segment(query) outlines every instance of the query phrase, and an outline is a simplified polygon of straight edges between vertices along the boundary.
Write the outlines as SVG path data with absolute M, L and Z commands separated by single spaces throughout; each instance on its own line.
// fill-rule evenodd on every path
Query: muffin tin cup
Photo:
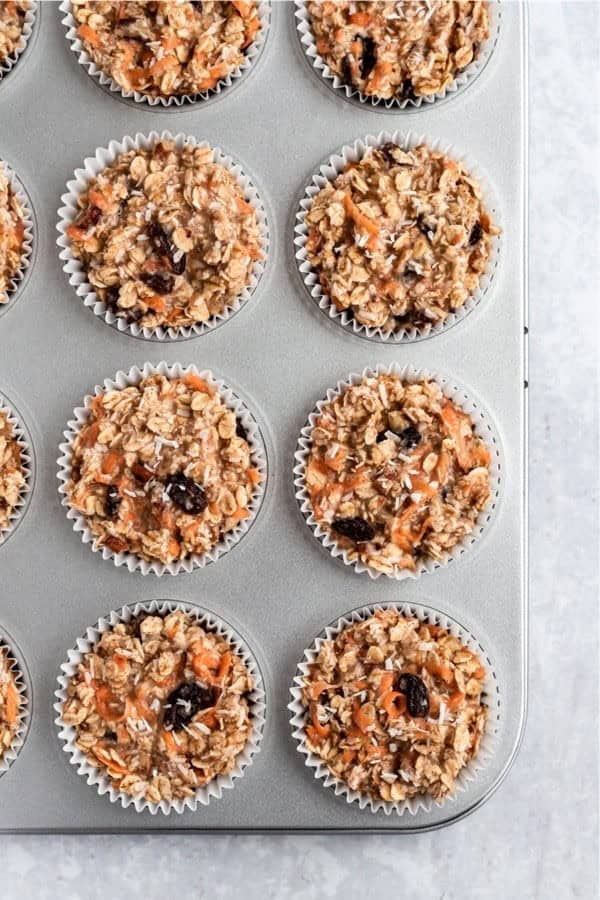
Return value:
M 17 199 L 21 208 L 24 227 L 24 233 L 20 264 L 19 268 L 10 281 L 6 301 L 0 303 L 0 317 L 10 310 L 15 304 L 24 290 L 30 275 L 33 263 L 35 244 L 35 232 L 33 208 L 30 198 L 24 186 L 14 171 L 5 163 L 0 160 L 0 166 L 6 175 L 12 192 Z
M 27 428 L 20 415 L 11 402 L 0 392 L 0 412 L 6 414 L 7 418 L 13 429 L 13 435 L 21 451 L 21 465 L 25 480 L 25 486 L 20 494 L 19 499 L 10 516 L 8 525 L 5 529 L 0 528 L 0 550 L 16 530 L 20 524 L 28 508 L 35 480 L 35 466 L 33 448 L 33 444 Z
M 430 149 L 447 155 L 463 165 L 467 173 L 477 181 L 481 189 L 483 204 L 497 226 L 502 227 L 498 201 L 487 176 L 475 162 L 445 142 L 411 132 L 383 131 L 376 135 L 368 135 L 343 148 L 322 164 L 305 191 L 296 214 L 294 243 L 296 247 L 295 256 L 299 272 L 309 296 L 317 303 L 318 307 L 331 321 L 345 329 L 347 333 L 366 339 L 391 345 L 419 341 L 445 332 L 469 315 L 491 291 L 502 254 L 502 234 L 493 237 L 486 271 L 480 278 L 477 289 L 467 299 L 461 308 L 449 314 L 444 321 L 423 326 L 402 329 L 396 332 L 363 325 L 345 311 L 339 311 L 321 286 L 318 274 L 309 261 L 306 251 L 308 232 L 306 219 L 316 195 L 329 183 L 342 173 L 348 164 L 361 160 L 368 148 L 379 147 L 389 142 L 397 143 L 403 150 L 410 150 L 422 143 L 426 144 Z
M 0 626 L 0 656 L 4 656 L 13 674 L 16 688 L 20 696 L 19 713 L 19 727 L 11 744 L 0 758 L 0 778 L 10 768 L 17 758 L 27 738 L 31 717 L 31 689 L 29 676 L 24 659 L 13 639 Z
M 3 81 L 15 68 L 21 57 L 27 48 L 32 37 L 38 16 L 38 2 L 33 2 L 30 8 L 26 11 L 23 30 L 14 52 L 0 61 L 0 88 Z
M 70 283 L 89 308 L 108 325 L 134 337 L 156 341 L 173 341 L 189 339 L 211 332 L 230 319 L 251 300 L 264 274 L 269 257 L 270 235 L 266 210 L 256 189 L 239 164 L 217 147 L 212 147 L 213 161 L 225 167 L 236 179 L 243 191 L 245 200 L 252 206 L 256 214 L 260 235 L 263 258 L 255 261 L 249 284 L 223 311 L 204 322 L 197 323 L 192 326 L 147 328 L 118 317 L 98 298 L 93 288 L 87 280 L 87 275 L 81 261 L 75 258 L 71 251 L 71 243 L 66 232 L 79 213 L 78 199 L 88 188 L 90 183 L 106 167 L 114 164 L 119 156 L 131 150 L 149 149 L 161 140 L 173 140 L 179 150 L 187 143 L 195 147 L 211 147 L 206 141 L 199 142 L 195 138 L 179 133 L 175 135 L 168 131 L 157 132 L 153 131 L 146 135 L 138 133 L 134 137 L 126 136 L 120 141 L 111 141 L 107 148 L 98 148 L 94 156 L 84 159 L 83 168 L 75 170 L 74 179 L 67 183 L 67 192 L 61 197 L 62 205 L 58 212 L 57 229 L 61 235 L 56 242 L 61 249 L 59 255 Z
M 76 55 L 78 62 L 92 79 L 109 94 L 125 101 L 156 112 L 189 110 L 191 105 L 202 106 L 223 96 L 227 96 L 232 89 L 254 70 L 263 52 L 270 28 L 271 3 L 261 0 L 258 5 L 258 14 L 261 24 L 261 29 L 245 54 L 245 61 L 225 77 L 219 81 L 215 87 L 207 91 L 193 94 L 172 95 L 168 97 L 155 97 L 135 91 L 126 91 L 110 76 L 106 74 L 96 65 L 88 54 L 78 36 L 77 30 L 78 26 L 72 13 L 70 0 L 62 0 L 58 10 L 65 15 L 61 21 L 66 30 L 66 37 L 72 51 Z
M 494 667 L 488 655 L 473 635 L 455 620 L 433 607 L 411 602 L 390 602 L 363 607 L 350 611 L 322 631 L 305 653 L 297 668 L 291 689 L 291 701 L 287 708 L 292 714 L 290 720 L 297 749 L 304 757 L 305 765 L 312 770 L 315 778 L 322 781 L 324 786 L 333 789 L 336 796 L 344 798 L 347 803 L 358 803 L 361 810 L 367 809 L 374 813 L 382 812 L 388 815 L 427 813 L 433 809 L 455 801 L 457 793 L 467 791 L 494 755 L 501 726 L 501 697 Z M 342 780 L 333 775 L 321 758 L 310 749 L 305 740 L 306 708 L 302 700 L 303 678 L 310 673 L 310 667 L 315 664 L 320 648 L 325 641 L 334 640 L 345 627 L 371 617 L 377 610 L 394 608 L 404 617 L 416 617 L 421 621 L 438 625 L 460 639 L 469 649 L 478 654 L 486 666 L 487 674 L 484 686 L 488 707 L 488 717 L 477 755 L 461 770 L 456 780 L 456 793 L 441 800 L 435 800 L 431 795 L 419 795 L 399 802 L 385 801 L 352 789 Z
M 490 35 L 481 47 L 477 59 L 468 65 L 447 87 L 433 95 L 403 100 L 397 97 L 385 98 L 367 95 L 344 83 L 340 77 L 334 74 L 317 50 L 312 30 L 306 2 L 295 0 L 295 8 L 296 26 L 301 45 L 308 62 L 329 88 L 342 99 L 349 101 L 363 109 L 370 109 L 378 113 L 413 113 L 431 108 L 462 93 L 470 86 L 486 67 L 498 42 L 501 26 L 501 15 L 500 2 L 490 2 Z
M 156 600 L 125 606 L 99 619 L 96 625 L 88 628 L 85 634 L 68 653 L 67 660 L 61 666 L 54 708 L 57 714 L 55 721 L 64 752 L 69 755 L 69 761 L 86 780 L 89 785 L 96 787 L 99 795 L 107 795 L 111 803 L 120 803 L 123 808 L 133 807 L 137 813 L 147 811 L 153 815 L 161 813 L 166 815 L 196 810 L 200 806 L 206 806 L 211 800 L 220 798 L 225 790 L 233 788 L 236 780 L 242 776 L 259 750 L 265 724 L 266 697 L 262 676 L 256 658 L 244 640 L 223 620 L 207 610 L 194 605 L 168 600 Z M 154 803 L 142 797 L 136 797 L 116 789 L 102 769 L 93 765 L 76 745 L 77 733 L 74 727 L 65 723 L 62 718 L 63 705 L 67 697 L 67 688 L 85 654 L 91 650 L 103 633 L 120 623 L 126 623 L 141 613 L 165 615 L 179 609 L 195 619 L 201 626 L 228 641 L 243 660 L 254 680 L 254 688 L 249 697 L 253 727 L 247 743 L 237 758 L 235 768 L 227 774 L 220 775 L 198 789 L 192 797 Z
M 183 366 L 179 363 L 170 365 L 163 361 L 156 366 L 146 362 L 141 369 L 135 366 L 127 372 L 118 371 L 112 379 L 105 379 L 102 386 L 96 386 L 93 395 L 85 395 L 83 406 L 76 408 L 64 434 L 65 440 L 59 447 L 58 470 L 59 490 L 62 505 L 67 509 L 67 518 L 73 522 L 73 530 L 79 533 L 84 544 L 89 544 L 94 552 L 100 551 L 104 560 L 111 560 L 116 567 L 125 566 L 131 572 L 139 572 L 143 575 L 153 574 L 159 576 L 166 574 L 175 575 L 203 568 L 209 564 L 215 562 L 235 546 L 247 533 L 255 522 L 261 508 L 265 494 L 268 471 L 267 457 L 264 439 L 256 420 L 244 402 L 221 380 L 208 370 L 199 371 L 195 365 Z M 89 419 L 93 397 L 109 391 L 139 384 L 144 379 L 154 375 L 161 375 L 170 379 L 179 378 L 187 374 L 199 375 L 215 388 L 226 407 L 234 412 L 246 431 L 251 451 L 251 462 L 261 473 L 261 482 L 256 486 L 249 508 L 251 515 L 241 522 L 210 550 L 202 554 L 193 554 L 183 559 L 166 564 L 156 561 L 150 562 L 132 553 L 124 552 L 117 553 L 105 546 L 98 545 L 85 517 L 69 505 L 68 487 L 71 477 L 73 442 L 82 427 Z
M 504 470 L 502 449 L 499 435 L 488 413 L 453 379 L 407 365 L 403 366 L 393 363 L 389 365 L 380 364 L 373 368 L 367 367 L 360 373 L 353 373 L 344 381 L 339 381 L 335 389 L 329 389 L 324 399 L 318 402 L 301 431 L 295 454 L 294 481 L 296 498 L 305 521 L 323 547 L 335 558 L 340 560 L 359 574 L 367 573 L 372 580 L 384 576 L 399 581 L 418 578 L 422 575 L 446 566 L 465 553 L 487 533 L 500 500 L 502 479 Z M 364 378 L 383 374 L 396 375 L 408 382 L 431 380 L 437 383 L 445 396 L 451 400 L 471 417 L 476 435 L 484 440 L 490 452 L 490 498 L 478 518 L 472 531 L 440 560 L 427 559 L 420 561 L 414 572 L 396 567 L 393 574 L 382 573 L 358 558 L 350 558 L 349 551 L 342 548 L 327 530 L 314 518 L 306 483 L 306 471 L 310 450 L 313 429 L 325 405 L 340 397 L 348 387 L 359 384 Z

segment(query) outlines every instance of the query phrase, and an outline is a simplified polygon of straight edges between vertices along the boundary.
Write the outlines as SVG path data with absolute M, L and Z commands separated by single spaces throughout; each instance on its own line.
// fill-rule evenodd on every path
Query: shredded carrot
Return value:
M 250 515 L 250 511 L 246 508 L 239 507 L 232 515 L 231 517 L 235 523 L 247 519 Z
M 326 738 L 329 734 L 331 730 L 329 724 L 322 724 L 317 716 L 316 709 L 313 709 L 311 721 L 314 729 L 317 734 L 321 739 Z
M 245 36 L 244 41 L 242 45 L 242 49 L 247 48 L 253 41 L 256 35 L 260 28 L 260 24 L 259 19 L 255 16 L 247 23 L 245 31 Z
M 194 374 L 187 374 L 183 376 L 182 382 L 195 391 L 202 392 L 211 395 L 212 392 L 207 382 L 199 376 Z
M 81 228 L 71 223 L 66 229 L 66 233 L 70 240 L 75 241 L 80 241 L 84 240 L 86 236 L 86 232 Z
M 393 683 L 394 677 L 393 672 L 385 672 L 381 677 L 379 683 L 377 691 L 379 695 L 386 694 L 391 688 Z
M 461 691 L 455 690 L 449 697 L 447 703 L 448 710 L 452 710 L 457 709 L 465 698 L 465 695 Z
M 237 196 L 236 198 L 236 202 L 239 212 L 246 216 L 253 214 L 254 210 L 251 204 L 247 202 L 243 197 Z
M 9 683 L 6 690 L 6 699 L 4 712 L 4 716 L 8 724 L 13 724 L 17 721 L 19 704 L 18 694 L 13 684 Z
M 262 480 L 262 476 L 258 469 L 254 468 L 249 468 L 247 474 L 248 480 L 251 484 L 256 485 L 260 484 Z
M 101 468 L 102 473 L 111 475 L 117 472 L 121 466 L 124 460 L 122 453 L 115 450 L 109 450 L 104 456 Z
M 168 552 L 170 556 L 174 559 L 179 557 L 181 546 L 179 542 L 174 538 L 170 538 L 168 545 Z
M 150 74 L 153 76 L 160 75 L 166 71 L 180 67 L 178 60 L 172 56 L 165 56 L 161 59 L 156 61 L 149 69 Z
M 244 0 L 232 0 L 232 4 L 233 6 L 242 18 L 248 18 L 251 14 L 253 10 L 253 4 Z
M 97 711 L 101 716 L 109 721 L 116 721 L 122 718 L 124 710 L 123 705 L 113 693 L 107 684 L 99 684 L 95 690 L 95 703 Z
M 325 461 L 325 465 L 330 469 L 336 472 L 340 472 L 344 467 L 347 456 L 346 450 L 341 445 L 333 457 L 326 456 Z
M 227 651 L 222 655 L 217 672 L 217 679 L 221 684 L 228 674 L 232 666 L 233 658 L 231 652 Z
M 181 751 L 171 732 L 166 729 L 162 729 L 162 737 L 165 744 L 168 756 L 175 756 Z
M 372 707 L 367 707 L 357 704 L 353 712 L 353 720 L 361 732 L 365 733 L 374 723 L 374 713 Z
M 348 20 L 350 24 L 356 25 L 360 27 L 365 27 L 371 22 L 371 18 L 370 14 L 366 12 L 358 12 L 350 15 Z
M 111 758 L 106 749 L 96 744 L 92 749 L 92 751 L 99 761 L 109 769 L 111 773 L 113 772 L 117 774 L 124 775 L 129 774 L 129 770 L 125 767 L 119 764 Z
M 90 447 L 94 445 L 97 439 L 100 428 L 99 422 L 93 422 L 82 432 L 81 439 L 81 444 L 85 447 Z
M 380 229 L 377 223 L 364 214 L 360 210 L 353 200 L 349 193 L 344 193 L 344 205 L 346 213 L 354 222 L 358 228 L 366 232 L 373 237 L 377 237 L 380 233 Z
M 381 698 L 381 703 L 382 707 L 391 720 L 397 718 L 406 711 L 406 699 L 404 694 L 390 690 Z
M 101 209 L 105 209 L 108 204 L 108 201 L 105 195 L 99 190 L 93 188 L 88 191 L 88 198 L 90 202 Z
M 157 295 L 153 295 L 148 298 L 144 298 L 144 302 L 148 305 L 148 307 L 156 312 L 163 313 L 166 311 L 167 307 L 166 300 L 162 297 Z
M 347 765 L 353 762 L 356 756 L 356 751 L 350 748 L 347 748 L 343 750 L 341 758 L 343 763 Z
M 327 690 L 331 686 L 323 680 L 316 680 L 309 685 L 308 692 L 309 696 L 312 700 L 317 701 L 323 691 Z
M 220 663 L 220 659 L 219 655 L 208 650 L 205 650 L 195 655 L 192 659 L 192 668 L 196 675 L 200 677 L 211 677 L 211 673 L 217 669 Z
M 121 539 L 117 537 L 113 536 L 109 536 L 105 541 L 106 546 L 107 546 L 115 552 L 118 553 L 125 551 L 127 548 L 127 544 Z
M 99 46 L 101 42 L 100 36 L 96 31 L 86 24 L 83 24 L 78 27 L 78 32 L 81 38 L 89 43 L 93 46 Z

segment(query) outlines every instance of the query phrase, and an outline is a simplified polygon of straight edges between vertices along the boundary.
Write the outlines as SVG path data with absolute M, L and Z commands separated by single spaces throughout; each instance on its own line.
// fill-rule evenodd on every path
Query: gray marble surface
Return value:
M 530 10 L 531 262 L 530 383 L 531 609 L 529 721 L 522 749 L 513 770 L 497 795 L 474 816 L 442 832 L 404 838 L 392 837 L 3 837 L 0 843 L 0 899 L 48 898 L 164 897 L 166 892 L 193 897 L 289 898 L 293 900 L 365 896 L 428 898 L 589 898 L 597 895 L 597 735 L 598 366 L 597 362 L 598 234 L 598 102 L 593 98 L 598 92 L 599 6 L 595 3 L 533 3 Z

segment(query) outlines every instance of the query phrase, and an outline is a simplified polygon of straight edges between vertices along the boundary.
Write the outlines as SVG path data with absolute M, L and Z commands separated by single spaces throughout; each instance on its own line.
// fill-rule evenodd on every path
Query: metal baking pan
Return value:
M 33 693 L 31 730 L 20 756 L 0 780 L 0 830 L 13 832 L 260 831 L 412 832 L 440 827 L 462 818 L 485 802 L 501 784 L 516 754 L 524 726 L 526 695 L 526 295 L 527 59 L 525 6 L 503 2 L 499 42 L 486 69 L 461 95 L 416 113 L 382 113 L 340 100 L 310 68 L 297 37 L 292 3 L 275 3 L 267 46 L 255 70 L 229 97 L 175 113 L 154 112 L 108 97 L 78 64 L 65 39 L 57 4 L 43 4 L 36 43 L 0 92 L 0 155 L 22 179 L 35 207 L 38 253 L 25 293 L 0 321 L 0 388 L 26 420 L 33 439 L 38 474 L 31 504 L 18 530 L 0 550 L 0 625 L 15 639 L 29 669 Z M 267 688 L 267 723 L 260 754 L 235 789 L 195 813 L 155 817 L 109 803 L 79 777 L 58 742 L 52 705 L 59 667 L 76 638 L 112 608 L 155 597 L 194 602 L 217 613 L 238 630 L 256 653 Z M 133 575 L 106 562 L 82 544 L 60 506 L 56 476 L 57 448 L 68 419 L 85 394 L 119 369 L 163 359 L 210 368 L 250 402 L 265 432 L 271 466 L 267 497 L 256 525 L 238 546 L 212 567 L 175 578 Z M 313 778 L 293 744 L 287 706 L 292 679 L 304 649 L 327 624 L 354 607 L 392 600 L 420 601 L 447 612 L 475 634 L 494 660 L 502 701 L 502 726 L 495 757 L 471 789 L 425 815 L 382 816 L 345 803 Z M 340 379 L 366 366 L 396 361 L 455 376 L 491 412 L 502 440 L 505 468 L 501 501 L 493 523 L 479 544 L 449 566 L 415 581 L 372 580 L 336 563 L 318 544 L 300 516 L 293 489 L 293 452 L 310 409 Z M 84 158 L 116 137 L 166 128 L 206 139 L 234 155 L 251 175 L 266 202 L 274 238 L 270 271 L 245 309 L 220 329 L 191 341 L 159 344 L 137 340 L 104 325 L 76 296 L 61 269 L 56 244 L 57 209 L 66 182 Z M 492 292 L 466 320 L 434 339 L 393 347 L 362 340 L 329 323 L 303 289 L 294 261 L 293 222 L 298 198 L 324 158 L 362 135 L 397 128 L 437 136 L 468 154 L 489 174 L 500 202 L 504 238 L 503 255 Z

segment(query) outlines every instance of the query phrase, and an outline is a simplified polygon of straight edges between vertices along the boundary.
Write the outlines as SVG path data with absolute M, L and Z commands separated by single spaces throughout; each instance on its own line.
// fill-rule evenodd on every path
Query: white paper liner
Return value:
M 373 814 L 382 811 L 387 815 L 408 813 L 414 815 L 420 812 L 430 812 L 435 806 L 439 807 L 456 801 L 458 794 L 466 791 L 493 757 L 501 725 L 501 697 L 494 667 L 488 655 L 473 635 L 456 621 L 433 607 L 411 602 L 390 602 L 354 609 L 326 628 L 305 652 L 296 672 L 291 689 L 292 701 L 287 705 L 292 715 L 290 719 L 298 750 L 305 758 L 305 765 L 311 769 L 315 778 L 323 781 L 325 787 L 332 787 L 336 796 L 343 797 L 349 803 L 357 802 L 361 809 L 369 809 Z M 352 789 L 343 781 L 332 774 L 322 759 L 309 749 L 305 741 L 306 710 L 301 694 L 304 677 L 309 674 L 310 666 L 314 664 L 324 641 L 335 639 L 342 629 L 358 621 L 370 618 L 377 610 L 392 608 L 407 617 L 415 617 L 422 621 L 438 625 L 460 639 L 469 649 L 478 654 L 487 671 L 484 687 L 488 709 L 488 716 L 477 755 L 460 772 L 456 779 L 456 792 L 438 801 L 430 795 L 420 795 L 401 801 L 394 802 L 376 798 Z
M 317 51 L 306 3 L 301 0 L 295 0 L 296 28 L 307 60 L 322 78 L 325 84 L 339 96 L 365 109 L 370 108 L 379 113 L 389 112 L 394 113 L 406 112 L 413 113 L 421 109 L 429 109 L 435 104 L 459 95 L 474 81 L 487 65 L 499 38 L 501 23 L 501 12 L 499 0 L 489 2 L 490 18 L 490 36 L 480 47 L 477 58 L 464 69 L 447 87 L 433 95 L 402 100 L 397 97 L 388 98 L 366 95 L 351 86 L 345 84 L 329 67 Z
M 171 110 L 185 110 L 192 104 L 202 104 L 226 94 L 230 88 L 238 83 L 254 67 L 262 53 L 266 42 L 270 26 L 271 4 L 263 0 L 258 5 L 258 16 L 261 23 L 261 27 L 255 39 L 245 52 L 244 62 L 209 90 L 195 94 L 175 95 L 167 97 L 155 97 L 135 91 L 126 91 L 111 77 L 98 68 L 86 51 L 77 33 L 78 25 L 71 12 L 71 0 L 62 0 L 58 10 L 65 15 L 61 21 L 66 30 L 66 37 L 80 64 L 95 81 L 109 94 L 118 95 L 125 100 L 138 104 L 144 104 L 149 109 L 160 112 Z
M 0 302 L 0 317 L 15 305 L 25 286 L 32 268 L 34 245 L 34 224 L 32 204 L 24 186 L 13 170 L 0 159 L 0 167 L 6 175 L 12 192 L 17 199 L 21 207 L 24 230 L 23 242 L 21 252 L 20 266 L 10 281 L 8 289 L 6 302 Z
M 66 232 L 79 213 L 78 198 L 103 169 L 115 163 L 118 156 L 133 149 L 149 149 L 161 140 L 172 140 L 179 150 L 185 143 L 197 147 L 210 147 L 209 143 L 180 133 L 173 135 L 170 131 L 154 132 L 145 135 L 138 132 L 134 137 L 126 136 L 120 141 L 111 141 L 107 148 L 98 148 L 94 156 L 84 159 L 83 168 L 75 170 L 74 179 L 67 183 L 67 193 L 61 196 L 62 206 L 58 212 L 57 230 L 61 233 L 56 242 L 61 249 L 59 256 L 63 263 L 63 270 L 85 306 L 91 308 L 94 314 L 119 331 L 140 338 L 159 341 L 189 339 L 212 331 L 231 318 L 248 302 L 256 290 L 263 275 L 269 258 L 270 234 L 266 211 L 262 201 L 250 178 L 244 172 L 240 165 L 218 147 L 212 147 L 214 162 L 223 166 L 234 175 L 243 191 L 245 200 L 251 204 L 256 214 L 260 235 L 263 258 L 255 261 L 249 284 L 223 311 L 204 322 L 198 322 L 192 326 L 147 328 L 118 317 L 98 298 L 93 288 L 89 283 L 82 263 L 71 254 L 71 243 Z
M 25 515 L 31 498 L 35 477 L 33 446 L 27 427 L 12 403 L 0 392 L 0 412 L 6 414 L 7 419 L 12 426 L 14 438 L 21 451 L 21 465 L 26 484 L 20 494 L 19 499 L 10 516 L 8 526 L 0 529 L 0 549 L 14 533 Z
M 145 363 L 141 369 L 134 365 L 128 372 L 118 371 L 112 379 L 105 379 L 102 386 L 96 386 L 93 395 L 86 395 L 82 406 L 76 408 L 64 434 L 66 440 L 59 445 L 58 472 L 57 477 L 60 482 L 59 490 L 62 505 L 67 511 L 67 518 L 73 521 L 73 531 L 80 533 L 83 544 L 89 544 L 94 552 L 101 552 L 103 560 L 112 560 L 115 566 L 126 566 L 130 572 L 138 571 L 143 575 L 153 574 L 159 576 L 166 574 L 175 575 L 204 567 L 220 558 L 239 542 L 249 530 L 258 516 L 265 494 L 268 470 L 267 455 L 263 437 L 257 422 L 247 406 L 223 381 L 217 378 L 208 370 L 201 371 L 194 365 L 183 366 L 179 363 L 170 365 L 163 361 L 156 365 Z M 242 521 L 211 549 L 203 554 L 195 554 L 168 564 L 147 561 L 132 553 L 124 552 L 117 553 L 105 546 L 99 546 L 84 516 L 69 505 L 68 486 L 71 476 L 72 450 L 73 441 L 83 425 L 88 421 L 92 398 L 108 391 L 138 384 L 144 379 L 152 375 L 161 375 L 171 379 L 180 378 L 186 374 L 198 375 L 216 389 L 222 402 L 233 412 L 246 431 L 252 463 L 259 471 L 262 477 L 260 482 L 255 488 L 249 507 L 251 515 Z
M 352 373 L 346 380 L 338 382 L 335 389 L 329 389 L 325 398 L 318 402 L 301 431 L 295 454 L 294 479 L 295 493 L 301 512 L 316 538 L 331 555 L 360 574 L 365 572 L 374 580 L 384 575 L 395 580 L 415 579 L 426 573 L 431 573 L 457 559 L 484 536 L 498 506 L 504 467 L 502 450 L 499 435 L 488 413 L 472 399 L 468 392 L 452 379 L 409 365 L 401 366 L 393 362 L 389 365 L 380 364 L 373 368 L 367 367 L 360 373 Z M 485 507 L 481 512 L 471 532 L 440 560 L 426 559 L 419 560 L 415 571 L 395 567 L 393 574 L 382 573 L 358 558 L 351 559 L 348 550 L 341 548 L 330 532 L 321 526 L 314 517 L 309 495 L 306 486 L 306 467 L 310 451 L 312 431 L 325 405 L 331 402 L 350 386 L 358 384 L 365 378 L 381 374 L 393 374 L 408 382 L 431 380 L 436 382 L 444 394 L 472 418 L 475 433 L 484 440 L 490 452 L 490 497 Z
M 394 344 L 418 341 L 448 331 L 452 326 L 461 321 L 478 306 L 493 284 L 501 255 L 501 234 L 491 238 L 490 254 L 486 271 L 481 275 L 477 289 L 467 299 L 461 308 L 449 314 L 444 321 L 420 326 L 406 327 L 397 331 L 363 325 L 345 311 L 339 311 L 321 286 L 318 274 L 309 262 L 305 249 L 308 233 L 306 218 L 315 197 L 326 184 L 333 181 L 348 165 L 361 159 L 368 148 L 381 146 L 389 141 L 395 143 L 405 150 L 411 149 L 422 143 L 426 144 L 431 150 L 440 152 L 460 162 L 468 174 L 477 180 L 481 189 L 483 205 L 497 226 L 501 227 L 498 201 L 487 176 L 475 162 L 445 142 L 412 132 L 384 131 L 376 135 L 369 135 L 341 148 L 339 152 L 322 164 L 305 191 L 300 203 L 296 218 L 294 243 L 297 249 L 295 255 L 300 275 L 309 294 L 328 318 L 354 335 L 374 341 Z
M 68 651 L 67 661 L 62 663 L 55 697 L 57 701 L 53 706 L 57 714 L 55 722 L 59 730 L 58 735 L 63 744 L 62 750 L 69 755 L 69 761 L 86 780 L 89 785 L 96 787 L 99 795 L 107 795 L 111 802 L 121 804 L 124 809 L 132 805 L 138 813 L 146 810 L 153 815 L 159 812 L 166 814 L 194 811 L 200 806 L 206 806 L 214 798 L 220 798 L 225 790 L 233 788 L 235 781 L 242 776 L 259 750 L 265 723 L 266 697 L 262 676 L 256 658 L 244 640 L 228 624 L 211 612 L 195 605 L 168 600 L 156 600 L 124 606 L 99 619 L 96 625 L 88 628 L 84 636 L 78 639 L 74 648 Z M 227 774 L 219 775 L 197 790 L 193 796 L 155 803 L 117 790 L 101 768 L 93 765 L 76 745 L 77 733 L 73 726 L 65 724 L 62 718 L 62 708 L 67 696 L 67 687 L 84 655 L 92 649 L 103 633 L 110 630 L 118 623 L 126 623 L 142 613 L 166 615 L 177 610 L 185 612 L 198 622 L 205 630 L 214 632 L 229 642 L 245 664 L 254 680 L 254 687 L 249 696 L 252 727 L 247 743 L 237 758 L 235 768 Z
M 38 6 L 37 2 L 33 2 L 31 7 L 25 12 L 24 27 L 14 52 L 0 61 L 0 87 L 3 80 L 14 68 L 27 47 L 36 23 L 36 18 L 38 10 Z
M 0 777 L 7 771 L 17 758 L 26 740 L 31 720 L 31 689 L 27 669 L 23 658 L 13 639 L 0 628 L 0 655 L 6 659 L 13 674 L 15 685 L 20 697 L 19 712 L 18 718 L 19 722 L 18 729 L 11 744 L 0 758 Z

